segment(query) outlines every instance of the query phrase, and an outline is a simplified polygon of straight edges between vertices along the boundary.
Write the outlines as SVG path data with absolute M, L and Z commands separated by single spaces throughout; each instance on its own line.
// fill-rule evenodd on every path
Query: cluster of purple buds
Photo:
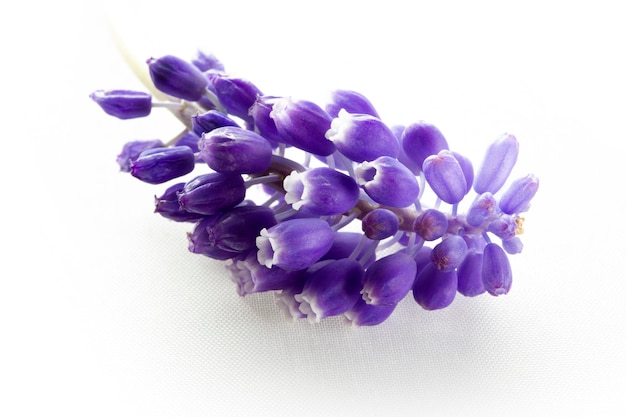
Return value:
M 272 290 L 280 307 L 292 318 L 318 322 L 325 317 L 340 316 L 357 327 L 381 324 L 409 294 L 423 310 L 437 310 L 449 306 L 457 295 L 472 297 L 485 293 L 495 296 L 508 294 L 513 280 L 509 256 L 522 252 L 523 215 L 538 189 L 538 179 L 532 174 L 508 181 L 519 154 L 518 140 L 511 134 L 500 135 L 489 147 L 476 172 L 469 158 L 451 150 L 440 129 L 422 120 L 403 126 L 388 126 L 369 100 L 360 93 L 347 90 L 335 91 L 324 105 L 291 97 L 267 95 L 250 81 L 229 75 L 216 57 L 202 53 L 188 61 L 171 55 L 147 61 L 152 93 L 122 90 L 96 91 L 90 97 L 107 113 L 123 120 L 147 116 L 158 106 L 171 112 L 185 125 L 182 133 L 170 140 L 136 140 L 126 143 L 117 159 L 121 170 L 148 184 L 166 184 L 155 200 L 155 212 L 170 220 L 189 223 L 188 246 L 191 252 L 224 261 L 240 296 Z

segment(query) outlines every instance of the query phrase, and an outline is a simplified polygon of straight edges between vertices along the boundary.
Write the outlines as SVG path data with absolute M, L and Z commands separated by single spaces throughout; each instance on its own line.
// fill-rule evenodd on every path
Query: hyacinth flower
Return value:
M 379 325 L 390 319 L 401 302 L 415 302 L 426 311 L 453 308 L 455 297 L 501 296 L 511 291 L 513 274 L 509 257 L 523 252 L 524 217 L 539 189 L 539 179 L 532 174 L 511 177 L 521 150 L 516 136 L 506 133 L 497 137 L 487 149 L 482 164 L 476 165 L 450 144 L 435 124 L 420 120 L 390 127 L 365 96 L 350 90 L 335 90 L 326 104 L 260 92 L 254 83 L 228 73 L 216 57 L 201 52 L 188 61 L 172 55 L 147 59 L 149 78 L 142 77 L 148 93 L 120 89 L 96 91 L 89 96 L 104 112 L 119 119 L 156 116 L 153 107 L 166 107 L 182 123 L 183 131 L 169 140 L 133 140 L 125 143 L 117 159 L 121 171 L 149 184 L 163 184 L 163 190 L 154 197 L 154 212 L 187 228 L 188 251 L 223 262 L 239 296 L 263 292 L 274 292 L 278 305 L 290 319 L 315 322 L 334 317 L 358 327 Z M 180 178 L 193 173 L 191 179 Z

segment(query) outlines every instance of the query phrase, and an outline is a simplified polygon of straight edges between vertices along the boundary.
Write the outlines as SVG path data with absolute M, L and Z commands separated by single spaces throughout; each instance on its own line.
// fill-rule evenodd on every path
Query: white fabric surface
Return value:
M 479 162 L 487 143 L 505 130 L 515 134 L 521 142 L 518 175 L 534 171 L 542 185 L 525 222 L 524 253 L 513 258 L 514 285 L 506 297 L 457 298 L 451 308 L 436 312 L 422 311 L 409 296 L 385 324 L 371 328 L 353 328 L 334 318 L 317 325 L 286 320 L 268 293 L 239 298 L 221 263 L 187 252 L 185 233 L 190 229 L 152 214 L 152 197 L 163 188 L 146 185 L 116 171 L 115 157 L 125 140 L 173 136 L 179 128 L 163 111 L 148 119 L 122 122 L 105 116 L 87 96 L 98 88 L 140 88 L 114 49 L 97 6 L 68 1 L 23 5 L 0 17 L 3 47 L 2 84 L 2 235 L 4 244 L 0 285 L 0 415 L 14 416 L 477 416 L 626 415 L 626 363 L 624 357 L 626 323 L 624 257 L 623 127 L 626 66 L 623 51 L 624 27 L 617 9 L 608 2 L 525 2 L 436 2 L 339 2 L 205 1 L 189 3 L 109 2 L 104 8 L 139 60 L 168 53 L 190 56 L 197 47 L 215 52 L 232 71 L 256 82 L 265 92 L 320 99 L 333 88 L 351 88 L 365 93 L 391 124 L 427 119 L 440 127 L 453 148 Z

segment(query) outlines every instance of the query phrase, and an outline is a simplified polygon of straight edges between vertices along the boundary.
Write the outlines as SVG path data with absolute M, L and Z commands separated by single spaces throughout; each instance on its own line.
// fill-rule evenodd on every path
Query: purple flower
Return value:
M 492 221 L 497 214 L 497 203 L 495 198 L 490 192 L 485 192 L 476 198 L 468 210 L 466 218 L 467 223 L 472 226 L 477 227 L 488 221 Z
M 262 95 L 261 91 L 251 82 L 245 79 L 234 77 L 218 72 L 211 72 L 208 76 L 211 88 L 226 111 L 235 116 L 247 121 L 252 121 L 249 111 L 256 100 L 257 96 Z
M 469 252 L 459 267 L 457 272 L 458 278 L 458 292 L 465 296 L 472 297 L 479 295 L 486 292 L 482 277 L 482 272 L 483 254 L 476 252 Z
M 474 177 L 474 173 L 473 166 L 470 160 L 466 157 L 456 152 L 452 151 L 452 154 L 459 164 L 461 168 L 465 178 L 466 182 L 466 189 L 465 193 L 467 194 L 472 188 Z
M 448 221 L 445 214 L 435 209 L 427 209 L 418 216 L 416 218 L 412 229 L 425 240 L 430 241 L 437 240 L 445 234 L 448 228 Z
M 451 152 L 446 150 L 442 150 L 436 155 L 431 155 L 425 159 L 422 167 L 426 181 L 440 199 L 449 204 L 456 204 L 460 202 L 466 194 L 467 186 L 465 175 L 459 163 Z
M 317 322 L 326 317 L 340 315 L 351 309 L 357 302 L 360 297 L 361 282 L 364 274 L 362 266 L 356 261 L 349 258 L 343 259 L 322 261 L 307 270 L 307 278 L 301 293 L 295 295 L 295 299 L 301 303 L 299 307 L 300 311 L 306 314 L 309 322 Z
M 364 277 L 363 288 L 361 292 L 363 300 L 368 304 L 383 305 L 396 304 L 404 298 L 412 288 L 417 271 L 417 266 L 415 260 L 404 252 L 397 252 L 386 256 L 378 260 L 368 267 Z
M 164 143 L 158 139 L 153 140 L 145 140 L 133 141 L 125 143 L 121 152 L 117 157 L 117 162 L 122 172 L 130 172 L 131 168 L 131 163 L 138 158 L 141 153 L 145 150 L 164 147 Z
M 514 181 L 502 196 L 499 201 L 499 206 L 502 211 L 508 214 L 519 213 L 529 210 L 530 202 L 538 190 L 539 184 L 538 178 L 531 174 Z
M 391 316 L 397 305 L 398 304 L 382 305 L 367 304 L 364 300 L 359 299 L 353 307 L 344 314 L 348 322 L 355 326 L 374 326 L 383 322 Z
M 381 208 L 371 211 L 362 218 L 362 229 L 364 233 L 369 239 L 376 240 L 382 240 L 394 235 L 399 230 L 399 220 L 396 214 L 387 209 Z
M 423 268 L 417 275 L 413 289 L 413 296 L 416 302 L 423 308 L 427 310 L 435 310 L 444 308 L 450 305 L 455 298 L 458 282 L 456 270 L 448 271 L 443 271 L 438 269 L 434 264 L 430 263 Z
M 501 247 L 494 243 L 490 243 L 485 246 L 483 254 L 482 274 L 482 278 L 486 291 L 495 296 L 506 294 L 509 292 L 512 282 L 512 273 L 509 261 L 507 255 Z
M 336 170 L 326 167 L 319 167 L 310 169 L 301 173 L 294 171 L 284 179 L 283 185 L 286 192 L 285 201 L 295 209 L 305 214 L 322 215 L 332 215 L 341 214 L 352 209 L 359 200 L 360 190 L 354 179 Z
M 378 114 L 371 102 L 364 96 L 357 92 L 349 90 L 335 90 L 331 96 L 331 102 L 326 105 L 325 109 L 333 118 L 338 117 L 339 113 L 343 109 L 349 113 L 358 114 L 367 114 L 379 118 Z
M 226 266 L 231 274 L 231 280 L 237 285 L 237 291 L 240 296 L 244 296 L 249 294 L 274 290 L 279 290 L 291 288 L 295 285 L 304 280 L 304 273 L 301 271 L 287 271 L 275 266 L 268 268 L 258 263 L 255 251 L 250 253 L 243 259 L 231 259 L 227 261 Z
M 216 110 L 208 110 L 207 112 L 195 115 L 191 117 L 192 127 L 194 133 L 199 137 L 201 137 L 203 133 L 207 133 L 218 128 L 228 126 L 239 127 L 239 125 L 232 119 L 226 115 Z
M 335 146 L 332 141 L 326 139 L 325 135 L 330 127 L 332 118 L 321 108 L 316 104 L 312 102 L 304 100 L 293 100 L 287 96 L 276 100 L 271 111 L 270 116 L 274 121 L 277 130 L 284 142 L 305 151 L 316 155 L 325 156 L 331 155 L 335 150 Z
M 518 227 L 518 223 L 515 217 L 505 214 L 501 214 L 488 225 L 488 231 L 505 240 L 513 238 L 516 234 L 516 231 Z
M 280 97 L 274 96 L 258 96 L 248 112 L 253 120 L 256 128 L 260 134 L 272 143 L 273 147 L 275 147 L 280 143 L 284 142 L 277 129 L 273 119 L 270 116 L 273 106 Z
M 519 149 L 519 144 L 515 136 L 508 134 L 504 134 L 499 137 L 489 146 L 474 182 L 474 190 L 479 194 L 490 192 L 494 194 L 502 187 L 510 174 L 517 160 Z
M 300 302 L 296 300 L 295 296 L 301 293 L 305 280 L 303 279 L 291 286 L 282 290 L 276 294 L 276 299 L 278 307 L 283 311 L 288 318 L 295 320 L 308 317 L 308 316 L 299 310 Z
M 235 206 L 242 202 L 245 197 L 246 191 L 245 185 L 242 177 L 236 174 L 211 173 L 201 175 L 186 183 L 185 187 L 179 194 L 179 202 L 182 208 L 189 211 L 206 215 L 210 215 L 218 213 L 224 210 Z
M 193 151 L 189 147 L 183 146 L 176 147 L 149 149 L 142 152 L 137 159 L 131 162 L 130 174 L 144 182 L 154 184 L 159 184 L 187 174 L 194 170 L 195 163 L 195 159 Z
M 406 126 L 401 137 L 401 143 L 407 157 L 415 163 L 419 167 L 421 168 L 426 158 L 432 155 L 435 155 L 441 151 L 449 149 L 447 141 L 441 132 L 434 125 L 421 121 Z
M 210 70 L 219 71 L 224 71 L 224 66 L 219 60 L 216 56 L 210 53 L 205 53 L 201 51 L 197 51 L 195 58 L 191 60 L 191 63 L 199 69 L 200 71 L 205 72 Z
M 138 118 L 147 116 L 151 113 L 152 105 L 152 96 L 146 93 L 127 90 L 97 90 L 89 96 L 94 101 L 108 114 L 121 119 L 127 119 Z
M 251 131 L 237 127 L 228 126 L 218 128 L 203 134 L 199 144 L 199 157 L 207 163 L 210 168 L 218 172 L 229 173 L 248 174 L 261 173 L 269 168 L 272 157 L 272 146 L 265 138 Z
M 431 259 L 434 265 L 440 270 L 446 272 L 456 269 L 463 261 L 467 253 L 467 245 L 464 239 L 458 235 L 451 235 L 446 237 L 434 247 L 431 253 Z
M 261 230 L 260 235 L 256 239 L 256 244 L 259 250 L 257 255 L 259 262 L 269 268 L 274 265 L 287 270 L 300 270 L 305 269 L 317 262 L 330 248 L 333 243 L 333 232 L 328 223 L 318 218 L 303 218 L 286 220 L 270 228 Z
M 509 238 L 511 239 L 502 240 L 502 248 L 504 249 L 506 253 L 513 255 L 513 254 L 517 254 L 522 252 L 524 246 L 520 238 L 516 236 L 517 237 Z
M 192 132 L 188 132 L 175 142 L 174 146 L 186 146 L 190 148 L 194 153 L 198 153 L 198 143 L 200 139 L 196 134 Z
M 387 156 L 382 156 L 371 162 L 364 162 L 358 166 L 355 172 L 358 181 L 369 197 L 380 204 L 393 207 L 406 207 L 413 204 L 416 200 L 419 194 L 419 185 L 415 176 L 410 170 L 395 159 Z
M 150 76 L 156 88 L 168 95 L 182 99 L 192 101 L 198 101 L 204 94 L 208 81 L 204 74 L 194 65 L 177 57 L 171 55 L 167 55 L 157 59 L 151 58 L 147 61 Z
M 168 219 L 180 222 L 193 222 L 201 220 L 204 216 L 204 215 L 198 213 L 190 212 L 180 207 L 178 195 L 183 189 L 186 183 L 177 183 L 167 188 L 165 192 L 159 197 L 155 197 L 155 213 L 158 213 Z
M 333 142 L 339 151 L 348 158 L 355 162 L 371 161 L 382 156 L 389 156 L 393 158 L 397 158 L 399 154 L 399 143 L 391 129 L 376 117 L 366 114 L 351 114 L 342 109 L 339 113 L 338 117 L 332 120 L 330 129 L 326 132 L 325 137 Z

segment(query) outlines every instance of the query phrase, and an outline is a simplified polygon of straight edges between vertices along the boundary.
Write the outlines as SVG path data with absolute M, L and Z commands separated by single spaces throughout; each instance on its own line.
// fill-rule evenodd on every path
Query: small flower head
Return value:
M 438 128 L 431 124 L 422 121 L 406 126 L 401 137 L 401 144 L 407 157 L 415 163 L 418 167 L 422 167 L 425 159 L 431 155 L 435 155 L 441 151 L 449 149 L 448 144 L 445 138 Z
M 361 326 L 374 326 L 380 324 L 390 317 L 398 304 L 386 304 L 380 305 L 368 304 L 362 299 L 358 299 L 354 306 L 344 314 L 347 321 L 354 326 L 360 327 Z
M 419 194 L 419 185 L 415 176 L 408 168 L 395 159 L 387 156 L 382 156 L 371 162 L 364 162 L 358 166 L 355 172 L 357 178 L 360 184 L 368 195 L 376 202 L 383 205 L 402 208 L 413 204 L 416 200 Z
M 147 116 L 151 113 L 152 105 L 152 96 L 146 93 L 126 90 L 97 90 L 89 96 L 94 101 L 108 114 L 121 119 L 127 119 L 138 118 Z
M 427 310 L 436 310 L 444 308 L 450 305 L 455 298 L 458 282 L 456 270 L 446 271 L 440 270 L 432 262 L 423 268 L 417 275 L 413 289 L 413 296 L 416 302 L 423 308 Z
M 190 212 L 182 208 L 179 203 L 179 194 L 184 189 L 185 183 L 177 183 L 167 188 L 161 196 L 157 197 L 155 195 L 155 213 L 158 213 L 168 219 L 180 222 L 193 222 L 201 220 L 204 216 L 204 215 L 198 213 Z
M 152 184 L 159 184 L 187 174 L 194 170 L 195 163 L 195 159 L 193 151 L 189 147 L 183 146 L 177 146 L 177 147 L 148 149 L 142 152 L 137 159 L 131 162 L 130 174 L 144 182 Z
M 245 79 L 234 77 L 218 72 L 211 72 L 208 77 L 210 88 L 215 94 L 226 111 L 231 114 L 247 121 L 251 121 L 249 110 L 256 100 L 257 96 L 262 95 L 261 91 L 251 82 Z
M 494 194 L 503 186 L 510 174 L 517 160 L 519 149 L 519 144 L 515 136 L 508 134 L 503 134 L 492 143 L 487 150 L 485 156 L 476 176 L 474 184 L 474 190 L 480 194 L 487 192 Z
M 512 273 L 509 261 L 507 255 L 501 247 L 494 243 L 490 243 L 485 246 L 483 254 L 482 273 L 482 279 L 486 290 L 492 295 L 497 296 L 507 294 L 511 288 L 512 280 Z
M 539 185 L 539 181 L 537 177 L 531 174 L 515 180 L 505 192 L 499 200 L 499 207 L 503 212 L 508 214 L 521 213 L 527 211 L 530 205 L 530 202 L 537 192 Z
M 431 253 L 431 260 L 438 269 L 442 271 L 451 271 L 457 268 L 463 261 L 467 253 L 467 245 L 464 239 L 458 235 L 452 235 L 446 237 L 434 247 Z
M 404 252 L 397 252 L 379 259 L 367 268 L 361 292 L 363 300 L 368 304 L 381 305 L 397 304 L 406 296 L 411 289 L 413 285 L 417 271 L 417 266 L 414 259 Z
M 214 173 L 200 175 L 188 182 L 179 194 L 179 202 L 182 208 L 189 211 L 206 215 L 211 215 L 219 213 L 224 210 L 234 207 L 243 201 L 245 197 L 246 191 L 245 185 L 242 177 L 236 174 Z
M 493 220 L 497 213 L 497 203 L 495 197 L 490 192 L 485 192 L 476 198 L 476 199 L 472 204 L 467 213 L 466 220 L 469 225 L 474 227 L 478 227 L 484 223 Z
M 156 88 L 164 93 L 177 98 L 192 101 L 199 101 L 203 95 L 207 85 L 208 81 L 204 74 L 197 67 L 190 63 L 175 56 L 167 55 L 157 59 L 151 58 L 147 61 L 150 76 Z
M 467 186 L 465 175 L 458 161 L 450 151 L 442 150 L 436 155 L 431 155 L 425 159 L 422 168 L 427 182 L 439 198 L 445 202 L 451 204 L 456 204 L 460 202 L 466 194 Z
M 394 235 L 399 230 L 399 220 L 396 214 L 389 210 L 382 208 L 373 210 L 364 216 L 362 220 L 362 229 L 364 233 L 369 239 L 376 240 L 382 240 Z
M 226 115 L 216 110 L 209 110 L 201 114 L 198 114 L 191 117 L 192 127 L 194 133 L 199 137 L 201 137 L 203 133 L 208 133 L 215 129 L 226 126 L 239 127 L 239 125 L 232 119 Z
M 416 218 L 412 229 L 425 240 L 428 241 L 433 241 L 438 239 L 446 233 L 448 228 L 448 220 L 445 214 L 435 209 L 427 209 L 418 216 Z
M 266 139 L 252 131 L 246 130 L 239 127 L 226 126 L 218 128 L 203 134 L 199 144 L 199 157 L 206 162 L 210 168 L 218 172 L 244 174 L 261 173 L 269 168 L 272 157 L 272 146 Z
M 472 297 L 479 295 L 486 292 L 482 277 L 482 272 L 483 254 L 478 252 L 471 252 L 468 253 L 458 269 L 458 292 L 465 296 Z

